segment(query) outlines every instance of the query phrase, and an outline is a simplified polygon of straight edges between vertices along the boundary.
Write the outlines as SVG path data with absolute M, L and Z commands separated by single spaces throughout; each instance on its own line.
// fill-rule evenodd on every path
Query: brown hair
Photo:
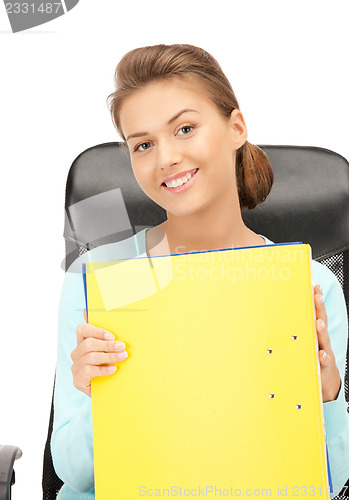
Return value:
M 144 88 L 148 84 L 159 79 L 174 80 L 196 85 L 215 103 L 218 109 L 224 117 L 229 118 L 232 111 L 239 108 L 238 102 L 231 86 L 216 59 L 204 50 L 196 46 L 185 44 L 176 44 L 170 45 L 161 44 L 133 49 L 124 56 L 118 64 L 115 71 L 115 80 L 116 90 L 108 96 L 107 100 L 114 125 L 125 142 L 127 142 L 120 127 L 119 112 L 125 99 L 138 89 Z M 236 176 L 240 207 L 251 209 L 265 200 L 271 189 L 273 182 L 273 172 L 268 157 L 261 148 L 246 141 L 236 152 Z

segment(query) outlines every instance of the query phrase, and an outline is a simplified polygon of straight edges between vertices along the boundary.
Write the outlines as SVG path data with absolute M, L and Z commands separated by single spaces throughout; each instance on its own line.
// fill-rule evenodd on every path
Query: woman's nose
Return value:
M 182 154 L 177 145 L 173 141 L 169 140 L 159 142 L 158 147 L 158 167 L 163 169 L 168 167 L 174 164 L 180 163 L 182 160 Z

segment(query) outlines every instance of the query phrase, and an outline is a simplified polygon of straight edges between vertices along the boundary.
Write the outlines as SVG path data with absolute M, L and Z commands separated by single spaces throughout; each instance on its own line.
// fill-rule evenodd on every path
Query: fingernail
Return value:
M 115 372 L 116 372 L 117 367 L 115 365 L 111 365 L 107 367 L 107 372 L 110 374 L 114 373 Z
M 323 303 L 323 297 L 324 296 L 320 295 L 319 300 L 320 303 Z
M 114 343 L 114 349 L 117 350 L 121 350 L 125 349 L 125 343 L 120 341 L 118 341 Z
M 322 329 L 325 328 L 325 324 L 323 320 L 321 320 L 320 325 L 321 330 Z
M 107 333 L 104 335 L 104 339 L 107 340 L 111 340 L 115 339 L 115 336 L 111 333 Z
M 327 356 L 326 352 L 324 352 L 322 356 L 322 359 L 325 359 Z
M 322 295 L 323 293 L 322 288 L 320 284 L 319 286 L 319 291 Z

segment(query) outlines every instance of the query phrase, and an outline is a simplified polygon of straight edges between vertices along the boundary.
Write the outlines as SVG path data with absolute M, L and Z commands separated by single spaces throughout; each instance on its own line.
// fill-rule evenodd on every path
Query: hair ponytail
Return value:
M 240 204 L 240 208 L 252 209 L 265 200 L 269 193 L 273 184 L 274 177 L 272 167 L 266 154 L 261 148 L 246 141 L 242 147 L 236 153 L 236 178 Z

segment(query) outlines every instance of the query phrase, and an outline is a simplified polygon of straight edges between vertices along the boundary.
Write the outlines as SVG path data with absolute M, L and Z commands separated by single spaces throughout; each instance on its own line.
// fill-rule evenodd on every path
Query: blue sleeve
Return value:
M 341 285 L 332 271 L 320 263 L 313 261 L 313 276 L 314 286 L 318 284 L 322 285 L 325 306 L 328 319 L 328 327 L 331 345 L 339 371 L 341 380 L 341 387 L 337 397 L 334 401 L 323 403 L 323 407 L 330 468 L 334 490 L 331 498 L 337 495 L 349 478 L 349 415 L 347 411 L 348 404 L 346 403 L 344 389 L 344 382 L 348 335 L 348 318 L 345 300 Z
M 138 247 L 137 238 L 132 237 L 116 243 L 102 245 L 83 254 L 73 262 L 66 273 L 64 280 L 60 298 L 58 320 L 58 338 L 56 376 L 54 396 L 54 418 L 51 442 L 51 451 L 54 467 L 57 474 L 70 489 L 80 493 L 88 492 L 94 497 L 94 469 L 93 450 L 92 409 L 91 398 L 74 387 L 71 369 L 72 361 L 70 356 L 76 345 L 76 328 L 78 324 L 85 322 L 83 311 L 85 307 L 85 297 L 82 264 L 88 262 L 112 260 L 116 258 L 128 258 L 138 255 Z M 139 233 L 144 236 L 145 232 Z M 145 244 L 143 240 L 143 248 Z
M 84 322 L 83 310 L 85 306 L 84 288 L 83 284 L 82 273 L 67 271 L 64 279 L 59 306 L 58 323 L 58 342 L 56 376 L 54 396 L 54 415 L 53 430 L 51 440 L 51 450 L 54 467 L 57 474 L 63 482 L 73 490 L 79 492 L 86 492 L 94 487 L 93 437 L 92 432 L 92 413 L 91 398 L 74 387 L 71 369 L 72 361 L 70 355 L 76 345 L 76 328 L 79 323 Z

